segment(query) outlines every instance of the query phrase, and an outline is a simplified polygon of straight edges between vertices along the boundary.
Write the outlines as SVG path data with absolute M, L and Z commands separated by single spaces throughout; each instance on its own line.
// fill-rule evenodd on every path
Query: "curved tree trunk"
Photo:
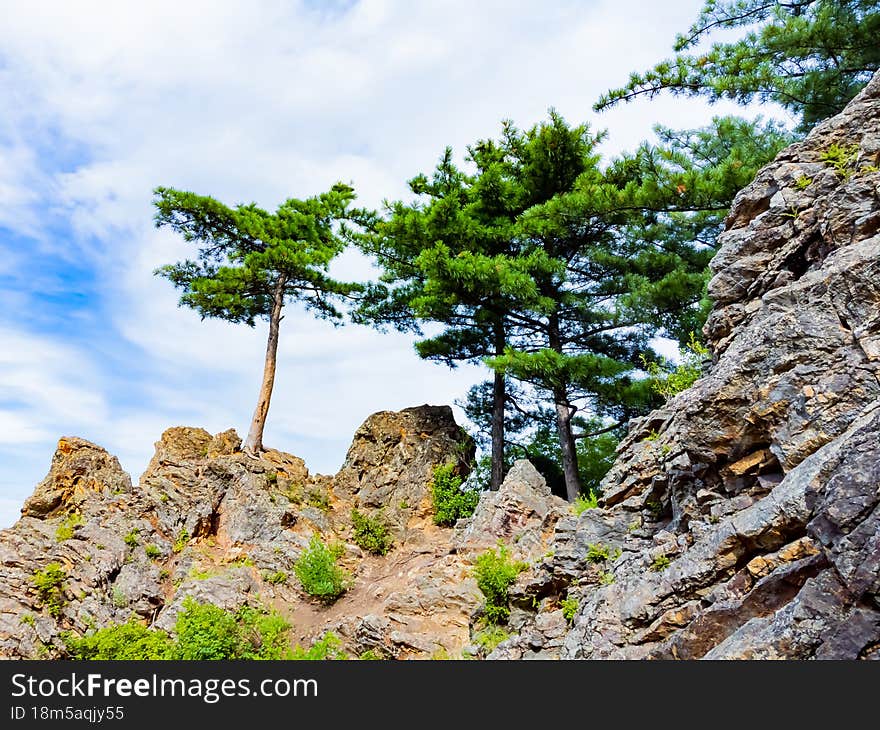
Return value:
M 506 387 L 505 376 L 499 372 L 494 373 L 491 433 L 491 461 L 490 490 L 498 490 L 502 483 L 504 475 L 504 454 Z M 506 340 L 503 322 L 499 322 L 496 326 L 495 333 L 495 356 L 503 356 Z
M 283 277 L 278 280 L 275 288 L 269 322 L 269 332 L 267 344 L 263 377 L 258 402 L 253 415 L 249 431 L 243 447 L 244 452 L 252 455 L 256 455 L 263 451 L 262 438 L 273 389 L 276 369 L 278 340 L 280 323 L 284 300 L 284 293 L 285 281 Z
M 573 502 L 580 494 L 582 487 L 578 466 L 576 446 L 571 424 L 576 409 L 569 402 L 568 393 L 564 383 L 553 388 L 553 393 L 556 416 L 556 423 L 560 446 L 564 479 L 568 501 Z M 548 343 L 551 349 L 559 353 L 563 353 L 558 314 L 554 313 L 549 316 L 548 327 Z

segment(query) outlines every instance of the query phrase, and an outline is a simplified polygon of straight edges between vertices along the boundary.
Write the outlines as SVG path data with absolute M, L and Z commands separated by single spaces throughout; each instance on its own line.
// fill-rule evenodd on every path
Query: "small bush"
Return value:
M 479 500 L 479 492 L 474 490 L 464 490 L 460 488 L 463 482 L 462 477 L 455 474 L 456 465 L 449 463 L 435 468 L 433 476 L 432 491 L 432 499 L 435 524 L 442 526 L 453 526 L 459 519 L 468 517 L 472 515 Z
M 178 553 L 182 552 L 190 540 L 190 536 L 186 528 L 183 528 L 176 538 L 174 543 L 172 549 L 174 553 Z
M 577 598 L 573 597 L 566 597 L 561 603 L 561 607 L 563 616 L 567 622 L 571 623 L 573 620 L 579 606 L 579 602 Z
M 326 490 L 318 488 L 310 489 L 307 495 L 307 504 L 318 509 L 325 512 L 329 511 L 331 507 L 329 494 Z
M 162 550 L 156 545 L 151 543 L 144 546 L 144 550 L 147 557 L 151 559 L 156 559 L 162 555 Z
M 603 571 L 599 578 L 599 583 L 604 586 L 614 584 L 616 579 L 613 573 L 609 571 Z
M 55 536 L 57 542 L 63 542 L 72 538 L 76 527 L 80 526 L 83 522 L 82 514 L 76 513 L 71 513 L 63 519 L 56 530 Z
M 174 645 L 170 636 L 163 631 L 150 629 L 133 619 L 126 623 L 100 629 L 81 638 L 66 633 L 63 637 L 70 658 L 76 660 L 163 660 L 172 658 Z
M 588 492 L 587 494 L 580 494 L 572 504 L 571 508 L 574 514 L 579 516 L 580 515 L 587 510 L 598 508 L 598 495 L 592 492 Z
M 487 622 L 491 624 L 498 624 L 506 622 L 510 614 L 508 590 L 510 586 L 515 580 L 518 574 L 527 567 L 525 563 L 513 560 L 505 546 L 499 545 L 498 550 L 490 549 L 478 556 L 475 564 L 474 575 L 478 586 L 484 595 L 486 600 L 484 611 Z
M 124 538 L 125 544 L 132 548 L 136 547 L 139 543 L 139 528 L 133 528 Z
M 342 649 L 342 644 L 339 638 L 333 632 L 327 632 L 323 637 L 307 649 L 301 646 L 296 646 L 291 653 L 290 658 L 294 660 L 345 660 L 349 658 Z
M 300 556 L 294 565 L 294 571 L 305 592 L 325 602 L 331 602 L 337 599 L 347 588 L 349 576 L 342 568 L 337 565 L 337 561 L 341 554 L 341 550 L 339 546 L 328 547 L 318 536 L 313 536 L 310 541 L 309 546 Z
M 287 583 L 288 577 L 286 572 L 279 570 L 272 572 L 267 572 L 263 575 L 263 579 L 267 582 L 275 585 Z
M 35 571 L 31 577 L 31 582 L 36 590 L 37 594 L 51 616 L 55 618 L 59 617 L 65 604 L 64 596 L 65 582 L 68 574 L 58 562 L 51 562 L 43 569 Z
M 112 602 L 115 607 L 119 608 L 123 608 L 127 606 L 129 602 L 128 599 L 122 591 L 122 590 L 117 587 L 115 587 L 112 592 Z
M 479 631 L 473 636 L 473 642 L 483 650 L 485 654 L 489 654 L 501 643 L 511 637 L 510 633 L 500 626 L 494 625 L 490 625 Z
M 353 530 L 353 540 L 361 548 L 375 555 L 385 555 L 391 549 L 393 542 L 385 523 L 376 517 L 371 517 L 353 508 L 351 515 Z
M 671 563 L 670 557 L 663 555 L 656 557 L 653 561 L 650 567 L 652 571 L 657 572 L 661 572 L 667 568 L 668 568 Z
M 173 634 L 143 626 L 133 619 L 126 623 L 100 629 L 80 638 L 68 634 L 63 636 L 70 658 L 82 660 L 139 660 L 162 659 L 201 660 L 243 659 L 287 659 L 290 655 L 288 640 L 289 624 L 275 612 L 262 612 L 250 607 L 244 607 L 234 612 L 211 605 L 198 603 L 187 597 L 177 618 Z
M 702 374 L 702 361 L 709 353 L 709 349 L 697 339 L 695 333 L 691 332 L 688 343 L 680 351 L 680 362 L 674 366 L 668 362 L 659 363 L 655 362 L 648 362 L 646 358 L 642 357 L 642 361 L 651 380 L 651 389 L 668 399 L 690 387 Z
M 592 563 L 599 563 L 608 560 L 611 554 L 608 546 L 601 543 L 589 543 L 587 547 L 586 560 Z

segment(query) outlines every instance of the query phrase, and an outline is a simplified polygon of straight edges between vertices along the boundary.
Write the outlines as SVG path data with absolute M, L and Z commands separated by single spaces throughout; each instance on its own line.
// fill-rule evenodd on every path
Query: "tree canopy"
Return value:
M 603 95 L 594 107 L 598 110 L 642 96 L 652 97 L 664 91 L 676 94 L 705 96 L 711 100 L 730 98 L 744 104 L 753 100 L 777 102 L 798 117 L 803 132 L 816 123 L 839 112 L 880 66 L 880 4 L 875 0 L 707 0 L 691 29 L 676 38 L 674 48 L 676 55 L 641 73 L 633 73 L 626 84 Z M 743 29 L 739 39 L 712 43 L 706 48 L 700 45 L 716 32 L 731 29 Z

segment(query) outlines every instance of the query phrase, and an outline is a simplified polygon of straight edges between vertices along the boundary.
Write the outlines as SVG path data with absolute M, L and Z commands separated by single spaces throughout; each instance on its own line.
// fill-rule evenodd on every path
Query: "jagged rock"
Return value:
M 712 366 L 696 384 L 650 415 L 633 423 L 603 484 L 603 508 L 558 521 L 549 557 L 520 578 L 511 594 L 522 615 L 519 635 L 499 646 L 492 658 L 877 658 L 880 635 L 880 299 L 880 172 L 876 172 L 880 133 L 880 73 L 840 115 L 817 126 L 805 140 L 780 153 L 735 200 L 713 266 L 709 291 L 715 304 L 704 331 L 714 355 Z M 578 599 L 578 608 L 563 643 L 543 632 L 542 617 L 551 615 L 563 596 Z M 859 158 L 850 170 L 836 170 L 821 158 L 832 144 L 859 147 Z M 599 543 L 621 550 L 596 566 L 588 561 L 589 546 Z
M 88 441 L 73 436 L 60 439 L 48 474 L 26 501 L 22 509 L 23 515 L 41 518 L 63 512 L 78 511 L 93 496 L 103 497 L 131 490 L 131 479 L 122 469 L 117 459 L 102 448 Z
M 430 518 L 431 510 L 430 486 L 434 467 L 453 460 L 465 475 L 475 451 L 474 440 L 456 423 L 450 407 L 424 405 L 397 412 L 380 412 L 372 415 L 358 428 L 341 469 L 334 479 L 335 488 L 341 497 L 353 501 L 355 505 L 370 509 L 383 509 L 384 516 L 399 537 L 403 537 L 410 527 L 412 536 L 417 537 L 420 530 Z

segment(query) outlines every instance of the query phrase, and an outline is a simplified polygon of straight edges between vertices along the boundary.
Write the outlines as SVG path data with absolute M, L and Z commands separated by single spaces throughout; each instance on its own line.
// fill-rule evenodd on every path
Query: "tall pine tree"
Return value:
M 181 291 L 180 304 L 194 309 L 201 315 L 254 326 L 256 319 L 267 319 L 269 328 L 261 388 L 244 448 L 247 453 L 256 454 L 263 450 L 262 438 L 274 384 L 280 326 L 285 304 L 295 300 L 319 317 L 338 321 L 341 315 L 336 302 L 356 291 L 358 286 L 332 279 L 328 273 L 330 262 L 345 249 L 346 242 L 338 234 L 338 222 L 364 215 L 348 208 L 355 195 L 351 187 L 337 183 L 329 191 L 303 200 L 292 198 L 282 203 L 273 214 L 253 204 L 229 207 L 211 197 L 164 187 L 155 188 L 156 227 L 167 226 L 198 246 L 197 258 L 161 267 L 155 273 L 167 279 Z

